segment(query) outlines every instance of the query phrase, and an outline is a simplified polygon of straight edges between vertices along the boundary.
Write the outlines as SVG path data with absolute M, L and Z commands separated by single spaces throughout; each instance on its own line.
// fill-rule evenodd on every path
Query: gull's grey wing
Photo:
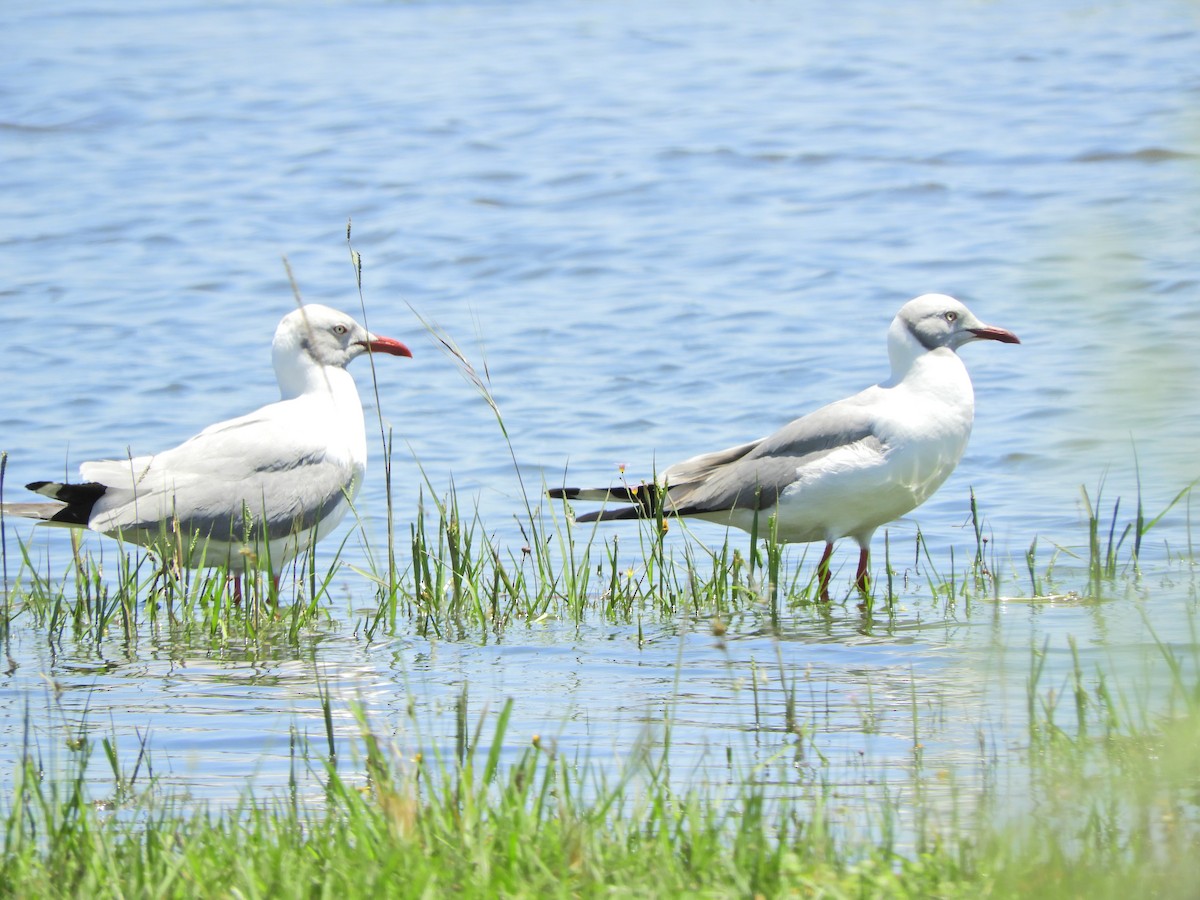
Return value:
M 735 509 L 763 509 L 774 505 L 784 488 L 804 478 L 806 468 L 816 470 L 822 460 L 832 454 L 850 447 L 882 457 L 886 447 L 876 432 L 874 421 L 858 395 L 821 408 L 792 422 L 762 440 L 680 464 L 682 471 L 704 471 L 704 460 L 711 459 L 712 463 L 702 479 L 686 482 L 669 491 L 672 510 L 676 515 L 699 515 Z M 719 463 L 722 454 L 727 455 L 727 462 Z
M 261 411 L 212 426 L 176 448 L 151 456 L 86 463 L 80 469 L 85 479 L 106 485 L 107 490 L 94 506 L 89 527 L 107 533 L 158 533 L 164 520 L 175 519 L 186 533 L 239 542 L 245 535 L 245 512 L 253 518 L 252 536 L 274 538 L 312 526 L 355 493 L 360 474 L 349 459 L 330 458 L 324 443 L 287 428 L 278 417 L 264 416 Z
M 772 507 L 786 488 L 808 477 L 816 477 L 828 469 L 821 463 L 837 454 L 850 452 L 882 459 L 887 451 L 886 442 L 878 431 L 878 386 L 806 414 L 764 438 L 714 452 L 698 455 L 668 467 L 658 480 L 667 486 L 667 514 L 679 516 L 717 514 L 734 509 L 758 510 Z M 638 518 L 654 515 L 655 503 L 649 494 L 650 485 L 591 490 L 570 488 L 551 489 L 548 495 L 572 500 L 633 501 L 636 506 L 602 510 L 577 517 L 577 522 Z
M 760 439 L 722 450 L 699 455 L 672 465 L 662 473 L 659 479 L 662 483 L 677 487 L 696 484 L 702 482 L 721 469 L 730 465 L 755 450 L 766 439 Z

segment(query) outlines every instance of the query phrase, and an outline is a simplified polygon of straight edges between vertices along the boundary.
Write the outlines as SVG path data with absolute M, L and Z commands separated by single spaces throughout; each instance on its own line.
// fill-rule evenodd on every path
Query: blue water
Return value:
M 918 524 L 942 570 L 974 550 L 966 504 L 974 488 L 1011 593 L 1029 593 L 1022 555 L 1037 537 L 1041 564 L 1083 542 L 1081 483 L 1131 517 L 1139 482 L 1151 516 L 1200 473 L 1200 301 L 1200 22 L 1195 3 L 851 3 L 825 9 L 782 3 L 431 3 L 7 4 L 0 18 L 0 448 L 8 453 L 6 500 L 28 481 L 72 473 L 83 460 L 152 451 L 276 397 L 268 350 L 275 323 L 293 304 L 284 255 L 306 300 L 359 308 L 345 230 L 364 259 L 363 293 L 371 329 L 409 342 L 416 357 L 377 365 L 381 415 L 395 436 L 396 507 L 405 533 L 426 474 L 439 494 L 454 485 L 500 543 L 520 547 L 517 519 L 545 483 L 597 483 L 755 437 L 886 376 L 885 328 L 902 302 L 926 290 L 952 293 L 1024 343 L 966 348 L 978 398 L 975 434 L 959 470 L 932 500 L 888 534 L 909 549 Z M 717 642 L 704 622 L 655 625 L 644 643 L 630 627 L 521 625 L 497 636 L 367 643 L 355 630 L 355 609 L 370 602 L 370 586 L 343 569 L 332 633 L 304 648 L 189 648 L 169 639 L 57 648 L 19 618 L 11 647 L 17 670 L 0 677 L 0 767 L 20 755 L 27 709 L 40 742 L 54 747 L 71 721 L 130 746 L 147 731 L 158 774 L 206 799 L 230 799 L 253 777 L 268 788 L 286 783 L 289 729 L 320 737 L 318 678 L 332 685 L 346 734 L 356 696 L 401 748 L 451 741 L 449 711 L 466 683 L 473 716 L 515 696 L 514 745 L 539 732 L 575 749 L 618 758 L 670 710 L 681 723 L 672 744 L 723 759 L 726 745 L 763 742 L 746 684 L 760 677 L 780 703 L 779 665 L 815 686 L 808 710 L 829 751 L 871 749 L 881 769 L 906 770 L 913 695 L 941 722 L 947 760 L 970 754 L 991 693 L 1022 703 L 1027 647 L 1074 636 L 1110 661 L 1153 652 L 1146 623 L 1187 643 L 1195 575 L 1172 555 L 1191 551 L 1186 507 L 1158 525 L 1145 550 L 1160 574 L 1142 593 L 1103 606 L 1004 604 L 947 619 L 915 582 L 892 629 L 869 636 L 853 603 L 798 618 L 776 639 L 751 615 Z M 442 327 L 490 382 L 520 473 L 489 406 L 424 329 L 417 315 Z M 64 536 L 7 524 L 10 567 L 22 538 L 39 564 L 66 565 Z M 384 485 L 377 440 L 360 507 L 374 545 L 383 540 Z M 696 539 L 717 546 L 724 533 L 700 524 Z M 992 678 L 995 651 L 1019 659 Z M 371 417 L 368 368 L 355 370 Z

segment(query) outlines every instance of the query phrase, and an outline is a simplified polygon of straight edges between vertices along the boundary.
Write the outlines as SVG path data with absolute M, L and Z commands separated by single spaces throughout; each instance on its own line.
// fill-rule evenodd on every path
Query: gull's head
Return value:
M 277 328 L 272 347 L 273 361 L 284 398 L 297 395 L 307 389 L 311 374 L 325 367 L 344 368 L 350 361 L 366 352 L 412 357 L 410 350 L 401 342 L 369 333 L 352 317 L 340 311 L 318 304 L 307 304 L 284 316 Z
M 1021 343 L 1016 335 L 1007 330 L 983 323 L 962 302 L 943 294 L 925 294 L 906 303 L 897 314 L 889 331 L 889 345 L 894 369 L 907 367 L 913 359 L 925 352 L 946 348 L 953 351 L 970 342 L 980 340 L 990 340 L 1006 343 Z

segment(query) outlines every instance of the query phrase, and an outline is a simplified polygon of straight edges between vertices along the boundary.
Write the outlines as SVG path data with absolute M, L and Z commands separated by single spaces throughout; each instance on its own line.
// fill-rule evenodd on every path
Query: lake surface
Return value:
M 1194 3 L 9 3 L 0 15 L 0 449 L 8 453 L 5 500 L 23 499 L 24 482 L 73 474 L 82 461 L 173 445 L 211 422 L 275 398 L 269 339 L 279 318 L 295 304 L 281 257 L 287 256 L 305 299 L 357 310 L 359 301 L 345 233 L 364 258 L 363 297 L 372 329 L 408 342 L 416 358 L 377 365 L 382 419 L 395 435 L 395 505 L 403 536 L 424 492 L 457 490 L 497 542 L 519 549 L 526 496 L 535 504 L 543 484 L 601 483 L 745 440 L 887 376 L 884 333 L 898 306 L 917 293 L 952 292 L 1022 345 L 971 345 L 964 352 L 978 398 L 975 434 L 956 475 L 911 518 L 888 529 L 908 555 L 918 524 L 939 570 L 974 552 L 968 500 L 972 488 L 986 519 L 990 549 L 1005 565 L 1004 594 L 1029 594 L 1023 554 L 1035 539 L 1047 564 L 1056 546 L 1077 552 L 1087 538 L 1081 484 L 1125 522 L 1141 494 L 1151 516 L 1200 474 L 1200 13 Z M 674 721 L 672 752 L 705 778 L 726 764 L 726 754 L 774 759 L 788 743 L 778 719 L 787 682 L 837 772 L 883 780 L 912 769 L 912 717 L 919 708 L 928 764 L 980 767 L 980 730 L 999 748 L 1019 747 L 1030 647 L 1046 647 L 1056 685 L 1068 669 L 1073 636 L 1090 669 L 1155 684 L 1151 631 L 1189 647 L 1196 598 L 1188 509 L 1179 505 L 1148 537 L 1140 588 L 1105 603 L 981 603 L 947 612 L 920 578 L 905 585 L 897 613 L 866 623 L 852 601 L 793 613 L 777 632 L 758 614 L 736 617 L 719 641 L 707 621 L 511 625 L 504 633 L 433 641 L 414 633 L 368 642 L 354 629 L 373 590 L 347 567 L 329 629 L 296 645 L 216 647 L 145 635 L 137 644 L 55 646 L 18 616 L 10 645 L 16 669 L 0 677 L 0 769 L 10 770 L 30 738 L 49 755 L 78 724 L 117 741 L 128 759 L 147 734 L 155 776 L 218 804 L 245 790 L 248 778 L 268 791 L 287 785 L 292 732 L 321 736 L 320 685 L 328 685 L 343 735 L 354 733 L 349 703 L 360 697 L 376 725 L 403 751 L 453 746 L 453 710 L 466 689 L 472 718 L 515 697 L 510 739 L 516 753 L 535 732 L 562 749 L 617 765 L 656 722 Z M 63 572 L 69 556 L 64 534 L 6 523 L 10 577 L 23 540 L 42 571 Z M 425 331 L 418 314 L 452 337 L 488 378 L 511 448 L 490 408 Z M 377 548 L 384 537 L 385 494 L 378 439 L 359 506 Z M 1059 572 L 1078 588 L 1078 561 L 1059 550 Z M 371 420 L 375 407 L 367 365 L 356 373 Z M 697 525 L 696 541 L 717 546 L 722 529 Z M 360 565 L 365 551 L 353 536 L 345 550 Z M 838 564 L 852 568 L 853 548 L 840 548 Z M 803 764 L 790 769 L 798 782 L 813 777 Z

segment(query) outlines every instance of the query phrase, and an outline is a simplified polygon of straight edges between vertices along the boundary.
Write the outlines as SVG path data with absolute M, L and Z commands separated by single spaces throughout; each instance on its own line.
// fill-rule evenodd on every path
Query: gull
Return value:
M 982 323 L 962 302 L 942 294 L 924 294 L 903 305 L 887 332 L 891 376 L 885 381 L 798 418 L 767 437 L 715 452 L 697 456 L 668 467 L 655 482 L 596 489 L 552 488 L 547 495 L 570 501 L 631 502 L 635 505 L 606 508 L 577 517 L 577 523 L 672 516 L 693 517 L 751 532 L 772 529 L 780 543 L 826 542 L 818 568 L 820 595 L 828 600 L 829 563 L 835 541 L 849 536 L 860 548 L 855 584 L 864 594 L 869 588 L 868 566 L 870 539 L 880 526 L 906 514 L 928 499 L 953 471 L 963 455 L 973 423 L 974 396 L 969 374 L 955 351 L 978 339 L 1020 344 L 1013 332 Z
M 26 487 L 54 501 L 4 504 L 4 513 L 41 520 L 43 524 L 87 529 L 145 546 L 162 560 L 174 560 L 189 568 L 223 566 L 235 576 L 235 594 L 240 597 L 240 575 L 249 567 L 266 563 L 275 574 L 290 560 L 330 533 L 350 508 L 365 474 L 367 450 L 363 410 L 354 380 L 344 367 L 365 352 L 411 357 L 409 349 L 397 340 L 372 334 L 343 312 L 311 303 L 292 311 L 280 321 L 274 336 L 271 354 L 282 398 L 249 414 L 213 424 L 178 446 L 150 455 L 82 463 L 79 483 L 36 481 Z

